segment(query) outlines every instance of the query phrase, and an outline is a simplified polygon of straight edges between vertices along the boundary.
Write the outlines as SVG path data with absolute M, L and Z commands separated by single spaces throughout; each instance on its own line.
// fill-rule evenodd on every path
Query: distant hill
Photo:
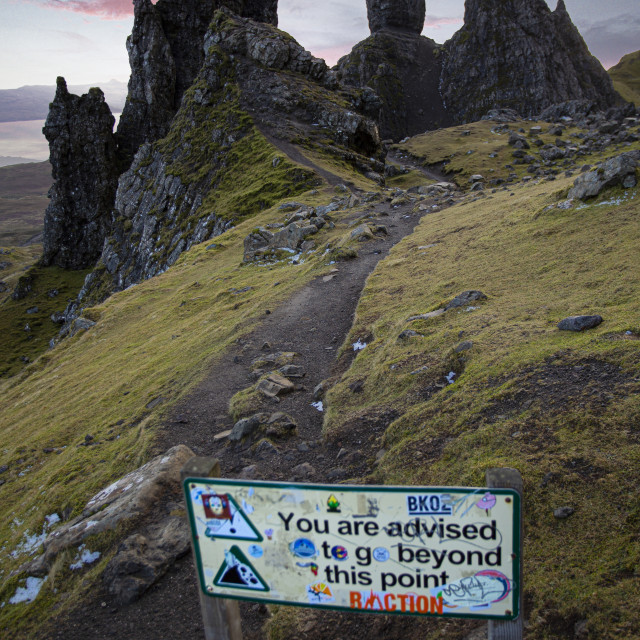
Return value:
M 0 246 L 20 246 L 30 242 L 38 242 L 43 228 L 44 213 L 49 201 L 47 195 L 49 189 L 52 183 L 51 166 L 48 161 L 36 163 L 26 163 L 0 167 Z
M 21 164 L 39 162 L 36 160 L 22 157 L 10 156 L 0 156 L 0 167 L 2 167 Z
M 625 100 L 640 105 L 640 51 L 625 55 L 616 66 L 609 69 L 609 73 L 614 83 L 615 88 Z
M 38 86 L 24 86 L 17 89 L 0 90 L 0 122 L 10 122 L 34 120 L 42 120 L 46 118 L 49 108 L 49 103 L 53 100 L 56 89 L 54 85 L 48 86 L 36 85 Z M 113 113 L 120 113 L 124 107 L 127 91 L 127 83 L 112 80 L 106 83 L 89 85 L 81 85 L 69 86 L 69 92 L 80 95 L 86 93 L 93 86 L 99 86 L 105 94 L 107 102 Z

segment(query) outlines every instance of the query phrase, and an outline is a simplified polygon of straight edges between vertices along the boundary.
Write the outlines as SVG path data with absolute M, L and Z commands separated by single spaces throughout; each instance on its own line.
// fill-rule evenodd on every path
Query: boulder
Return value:
M 229 441 L 240 441 L 245 438 L 251 436 L 263 425 L 269 420 L 269 414 L 263 413 L 259 413 L 237 421 L 228 436 Z
M 158 580 L 177 559 L 188 553 L 190 546 L 190 530 L 185 518 L 170 516 L 161 522 L 158 527 L 149 528 L 145 533 L 135 533 L 124 540 L 119 546 L 114 557 L 107 563 L 102 579 L 106 589 L 121 604 L 129 604 L 140 598 L 145 591 Z
M 620 185 L 626 188 L 633 188 L 637 183 L 636 170 L 640 160 L 640 152 L 635 151 L 619 155 L 599 164 L 594 170 L 584 173 L 577 177 L 568 195 L 569 199 L 573 198 L 584 199 L 595 197 L 605 188 Z
M 589 316 L 574 316 L 563 319 L 557 326 L 560 331 L 571 331 L 578 332 L 597 327 L 603 322 L 603 318 L 598 315 L 593 315 Z
M 244 239 L 244 255 L 243 260 L 247 262 L 264 257 L 267 253 L 275 251 L 279 249 L 287 249 L 295 251 L 300 249 L 306 237 L 316 234 L 319 230 L 318 226 L 309 223 L 304 218 L 290 223 L 288 225 L 274 233 L 262 227 L 254 230 Z
M 369 25 L 372 34 L 387 28 L 412 33 L 419 35 L 424 27 L 426 9 L 425 0 L 366 0 Z
M 460 294 L 450 301 L 444 308 L 445 311 L 452 309 L 469 305 L 475 301 L 488 299 L 486 295 L 480 291 L 474 290 L 469 290 Z
M 173 513 L 182 505 L 181 471 L 185 463 L 195 455 L 185 445 L 178 445 L 110 485 L 91 498 L 80 515 L 65 523 L 49 534 L 43 543 L 43 554 L 20 569 L 33 575 L 46 575 L 58 556 L 65 550 L 78 547 L 93 535 L 108 534 L 124 528 L 133 533 L 116 552 L 105 580 L 116 595 L 127 602 L 138 596 L 159 577 L 174 560 L 188 550 L 189 540 L 187 522 Z
M 258 384 L 256 389 L 268 397 L 273 398 L 293 392 L 295 389 L 295 385 L 288 379 L 276 373 L 272 373 L 258 383 Z

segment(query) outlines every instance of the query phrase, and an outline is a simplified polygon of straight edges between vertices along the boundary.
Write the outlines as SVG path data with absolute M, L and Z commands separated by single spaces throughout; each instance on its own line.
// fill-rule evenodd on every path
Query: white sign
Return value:
M 507 489 L 334 486 L 203 479 L 186 479 L 184 484 L 201 586 L 207 595 L 283 604 L 380 613 L 511 619 L 518 617 L 520 545 L 519 535 L 520 495 Z

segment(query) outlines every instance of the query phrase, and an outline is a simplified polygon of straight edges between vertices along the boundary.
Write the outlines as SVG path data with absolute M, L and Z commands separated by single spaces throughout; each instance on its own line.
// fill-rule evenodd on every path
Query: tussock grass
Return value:
M 525 485 L 524 585 L 529 638 L 572 638 L 574 623 L 587 619 L 590 638 L 639 638 L 640 624 L 635 613 L 640 605 L 639 561 L 640 485 L 640 364 L 639 227 L 640 191 L 612 190 L 581 208 L 565 211 L 545 208 L 562 198 L 573 181 L 565 178 L 556 182 L 514 186 L 511 192 L 500 192 L 425 217 L 412 236 L 405 238 L 370 276 L 359 304 L 354 324 L 343 350 L 359 335 L 373 336 L 340 381 L 328 394 L 324 428 L 326 437 L 347 442 L 360 417 L 388 408 L 400 415 L 372 445 L 388 451 L 371 479 L 386 484 L 483 486 L 485 469 L 499 465 L 520 469 Z M 409 317 L 436 309 L 464 290 L 481 289 L 489 298 L 429 320 L 407 321 Z M 605 320 L 598 328 L 582 333 L 560 332 L 555 325 L 566 316 L 599 313 Z M 571 505 L 576 513 L 566 520 L 556 520 L 553 509 Z M 400 341 L 399 334 L 409 327 L 423 336 Z M 354 380 L 363 380 L 363 393 L 353 394 L 347 386 Z M 441 637 L 437 622 L 425 638 Z M 464 340 L 474 343 L 470 350 L 455 351 Z M 451 371 L 456 373 L 453 385 L 445 379 Z
M 298 266 L 285 261 L 269 265 L 243 264 L 243 240 L 254 227 L 284 220 L 287 214 L 274 206 L 220 236 L 183 254 L 175 265 L 165 273 L 119 293 L 84 313 L 98 324 L 88 331 L 62 342 L 12 378 L 0 380 L 0 464 L 10 467 L 0 478 L 6 482 L 0 486 L 0 603 L 8 603 L 23 576 L 8 577 L 32 556 L 26 553 L 11 557 L 26 533 L 42 532 L 45 516 L 55 513 L 76 517 L 92 495 L 155 455 L 154 436 L 163 426 L 163 414 L 204 376 L 211 364 L 239 337 L 249 332 L 267 308 L 275 306 L 310 280 L 329 271 L 328 258 L 323 256 L 325 243 L 334 243 L 348 230 L 339 213 L 331 214 L 337 225 L 314 236 L 319 250 L 304 256 Z M 98 568 L 74 573 L 58 565 L 35 603 L 0 607 L 0 636 L 29 635 L 46 619 L 51 606 L 66 607 L 98 574 Z M 296 200 L 312 205 L 326 204 L 336 193 L 327 188 L 296 196 Z M 102 551 L 106 563 L 115 540 L 90 540 L 89 545 Z M 94 446 L 82 446 L 86 435 L 93 435 Z

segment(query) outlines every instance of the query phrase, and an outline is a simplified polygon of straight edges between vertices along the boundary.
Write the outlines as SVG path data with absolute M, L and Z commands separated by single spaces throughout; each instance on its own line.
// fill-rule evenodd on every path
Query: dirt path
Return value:
M 409 154 L 396 149 L 392 149 L 388 151 L 386 163 L 407 167 L 421 172 L 426 178 L 440 182 L 451 182 L 451 176 L 433 166 L 428 167 L 423 165 L 415 158 Z
M 163 451 L 177 444 L 186 444 L 198 455 L 215 456 L 221 461 L 222 476 L 315 482 L 337 482 L 344 479 L 365 477 L 371 470 L 371 461 L 375 456 L 375 438 L 367 435 L 358 441 L 322 443 L 323 414 L 312 406 L 314 387 L 322 381 L 345 370 L 354 356 L 353 351 L 337 360 L 337 352 L 351 328 L 356 307 L 367 278 L 377 264 L 397 242 L 411 232 L 420 219 L 409 203 L 396 208 L 385 202 L 374 206 L 375 216 L 372 221 L 386 226 L 389 234 L 361 245 L 358 259 L 336 264 L 334 276 L 315 279 L 278 307 L 264 309 L 264 320 L 247 338 L 237 342 L 210 371 L 206 378 L 170 415 L 157 446 Z M 138 640 L 189 639 L 203 638 L 195 573 L 191 558 L 187 556 L 174 564 L 166 575 L 137 602 L 127 606 L 120 606 L 104 592 L 96 594 L 57 626 L 46 638 L 61 640 L 128 638 Z M 293 417 L 298 426 L 297 435 L 251 451 L 251 445 L 229 446 L 227 438 L 217 440 L 213 437 L 234 425 L 227 412 L 231 396 L 255 383 L 251 362 L 268 354 L 285 351 L 297 353 L 293 363 L 303 368 L 305 376 L 298 380 L 299 389 L 276 402 L 266 399 L 262 411 L 281 411 Z M 307 637 L 317 640 L 343 640 L 362 636 L 411 640 L 420 627 L 412 621 L 411 633 L 403 620 L 345 614 L 322 614 L 323 633 L 318 633 L 312 612 Z M 248 603 L 241 605 L 244 640 L 265 640 L 261 630 L 268 615 L 266 606 Z M 383 417 L 377 432 L 381 433 L 393 416 Z M 307 465 L 301 474 L 298 466 Z

